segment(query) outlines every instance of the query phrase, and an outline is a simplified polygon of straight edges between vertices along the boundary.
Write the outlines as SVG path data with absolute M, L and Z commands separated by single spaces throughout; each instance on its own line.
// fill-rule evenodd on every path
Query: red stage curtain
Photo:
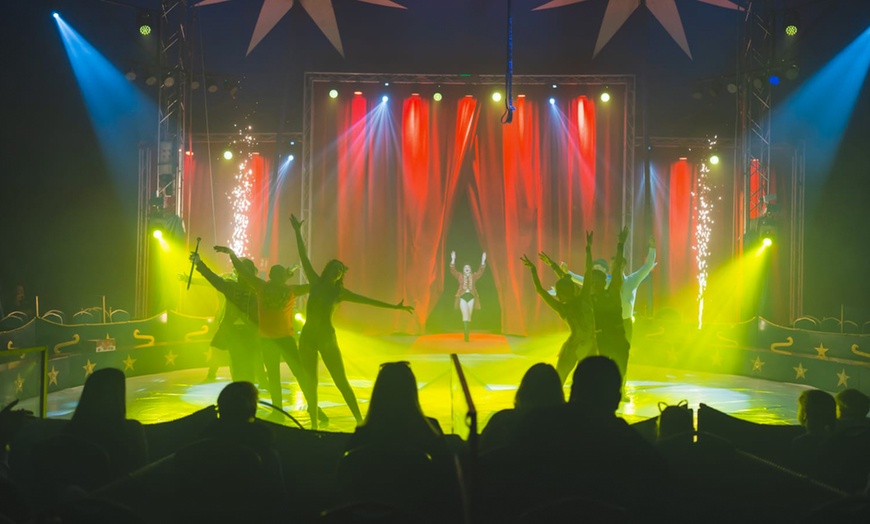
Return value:
M 403 297 L 417 308 L 415 316 L 351 305 L 342 307 L 336 317 L 337 324 L 365 331 L 422 333 L 427 318 L 445 289 L 446 251 L 444 244 L 458 191 L 467 191 L 475 228 L 495 282 L 502 313 L 502 331 L 514 335 L 562 324 L 536 295 L 520 258 L 524 252 L 533 258 L 542 250 L 582 271 L 585 230 L 616 231 L 606 224 L 620 224 L 621 198 L 614 189 L 621 184 L 621 172 L 605 172 L 599 164 L 597 136 L 600 132 L 593 102 L 582 95 L 550 106 L 547 96 L 517 98 L 513 123 L 505 126 L 499 121 L 504 107 L 461 93 L 467 88 L 444 86 L 445 99 L 441 103 L 395 87 L 388 103 L 366 94 L 328 99 L 323 91 L 324 102 L 315 102 L 315 123 L 312 133 L 312 260 L 318 270 L 329 258 L 341 258 L 350 268 L 345 284 L 352 291 L 392 303 Z M 599 238 L 599 256 L 609 258 L 615 248 L 615 232 L 612 238 Z M 617 165 L 619 153 L 608 150 L 602 163 Z M 540 268 L 546 286 L 555 281 L 550 269 Z M 608 137 L 618 125 L 604 130 Z
M 668 218 L 667 241 L 668 271 L 669 276 L 667 294 L 673 296 L 693 282 L 697 274 L 693 247 L 694 243 L 694 225 L 693 221 L 694 201 L 695 167 L 686 160 L 680 160 L 671 164 L 667 205 L 666 209 Z

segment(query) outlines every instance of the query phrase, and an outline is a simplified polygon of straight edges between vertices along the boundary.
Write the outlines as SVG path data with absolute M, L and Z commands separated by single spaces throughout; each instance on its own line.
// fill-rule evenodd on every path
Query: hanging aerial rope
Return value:
M 511 124 L 514 111 L 512 89 L 513 64 L 512 55 L 513 46 L 512 35 L 512 0 L 507 0 L 507 38 L 506 61 L 505 90 L 505 111 L 501 119 L 503 124 Z

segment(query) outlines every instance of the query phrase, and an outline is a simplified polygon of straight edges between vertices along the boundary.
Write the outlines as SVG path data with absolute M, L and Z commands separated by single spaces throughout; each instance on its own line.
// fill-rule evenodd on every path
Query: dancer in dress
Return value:
M 317 418 L 314 414 L 317 402 L 318 353 L 322 358 L 324 363 L 358 424 L 362 422 L 362 416 L 354 393 L 348 381 L 332 321 L 332 316 L 340 301 L 353 302 L 382 308 L 402 310 L 413 314 L 414 306 L 405 306 L 403 300 L 396 304 L 391 304 L 353 293 L 344 287 L 344 276 L 348 269 L 341 261 L 333 259 L 328 262 L 320 274 L 316 273 L 307 254 L 307 250 L 301 232 L 302 221 L 293 215 L 290 220 L 295 231 L 299 255 L 304 273 L 309 282 L 310 290 L 307 302 L 306 321 L 301 334 L 299 348 L 303 366 L 307 376 L 312 378 L 312 384 L 305 396 L 308 400 L 313 430 L 317 428 Z
M 482 254 L 480 267 L 476 272 L 472 272 L 471 265 L 465 265 L 462 272 L 457 271 L 455 265 L 456 253 L 452 250 L 450 266 L 451 274 L 457 279 L 459 286 L 456 293 L 455 298 L 454 308 L 461 311 L 464 328 L 464 341 L 468 343 L 469 339 L 470 325 L 473 311 L 480 308 L 480 304 L 478 292 L 476 288 L 476 283 L 486 269 L 486 252 Z

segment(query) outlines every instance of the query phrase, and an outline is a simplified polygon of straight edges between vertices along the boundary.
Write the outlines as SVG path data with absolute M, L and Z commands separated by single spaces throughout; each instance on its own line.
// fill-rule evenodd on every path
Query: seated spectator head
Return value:
M 688 402 L 684 400 L 675 405 L 667 405 L 661 401 L 659 404 L 660 414 L 656 423 L 657 439 L 661 440 L 674 438 L 683 439 L 689 442 L 693 442 L 694 428 L 694 424 L 692 411 L 688 407 Z
M 573 281 L 570 276 L 562 276 L 555 284 L 556 297 L 562 302 L 567 302 L 577 294 L 577 286 Z
M 542 363 L 536 363 L 524 375 L 518 388 L 515 398 L 515 408 L 519 410 L 528 410 L 563 404 L 565 400 L 560 378 L 553 365 Z
M 367 414 L 363 425 L 371 429 L 391 431 L 393 429 L 415 427 L 420 430 L 434 432 L 422 411 L 420 405 L 416 379 L 408 362 L 393 362 L 382 364 L 374 384 Z
M 823 433 L 833 430 L 836 423 L 836 403 L 834 397 L 828 393 L 821 390 L 808 390 L 801 393 L 799 400 L 798 419 L 800 423 L 807 431 L 807 433 Z
M 858 390 L 849 388 L 839 392 L 836 396 L 836 401 L 838 418 L 843 419 L 866 419 L 870 410 L 870 397 Z
M 621 399 L 621 393 L 622 379 L 621 374 L 615 362 L 606 356 L 591 356 L 585 358 L 578 364 L 573 376 L 573 384 L 568 402 L 591 412 L 598 412 L 604 414 L 614 414 Z
M 217 401 L 218 407 L 219 420 L 223 423 L 244 423 L 251 422 L 255 419 L 258 400 L 258 391 L 252 383 L 243 381 L 229 383 L 220 393 Z
M 78 404 L 71 420 L 72 425 L 110 424 L 126 420 L 126 397 L 125 376 L 123 372 L 114 368 L 104 368 L 94 371 L 86 380 Z

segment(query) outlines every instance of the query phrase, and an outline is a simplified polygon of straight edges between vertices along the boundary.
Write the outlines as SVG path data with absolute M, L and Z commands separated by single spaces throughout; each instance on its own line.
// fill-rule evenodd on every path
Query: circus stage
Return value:
M 515 392 L 523 374 L 532 364 L 543 361 L 553 363 L 561 340 L 558 335 L 542 337 L 507 337 L 499 335 L 473 334 L 470 343 L 463 343 L 461 333 L 418 337 L 402 336 L 370 338 L 348 334 L 343 337 L 344 354 L 348 375 L 365 413 L 379 365 L 389 361 L 409 361 L 418 380 L 421 405 L 426 414 L 438 419 L 444 431 L 466 437 L 469 430 L 464 422 L 467 409 L 449 354 L 457 352 L 467 378 L 482 429 L 492 412 L 512 406 Z M 618 411 L 628 422 L 637 422 L 658 415 L 658 402 L 673 404 L 686 399 L 693 408 L 703 403 L 747 421 L 768 424 L 796 424 L 797 398 L 807 386 L 732 375 L 690 371 L 643 365 L 630 365 L 625 400 Z M 214 381 L 206 380 L 207 368 L 195 368 L 129 377 L 127 382 L 128 416 L 147 424 L 175 420 L 214 403 L 220 391 L 230 380 L 228 367 L 220 367 Z M 327 373 L 321 368 L 320 383 L 320 404 L 331 420 L 327 431 L 352 432 L 355 426 L 353 418 Z M 70 418 L 82 389 L 78 385 L 48 394 L 48 418 Z M 301 393 L 288 369 L 282 365 L 285 409 L 307 428 L 308 418 Z M 263 406 L 258 417 L 289 425 L 294 422 Z M 261 398 L 268 398 L 268 393 L 261 388 Z M 566 399 L 570 389 L 570 383 L 565 387 Z

